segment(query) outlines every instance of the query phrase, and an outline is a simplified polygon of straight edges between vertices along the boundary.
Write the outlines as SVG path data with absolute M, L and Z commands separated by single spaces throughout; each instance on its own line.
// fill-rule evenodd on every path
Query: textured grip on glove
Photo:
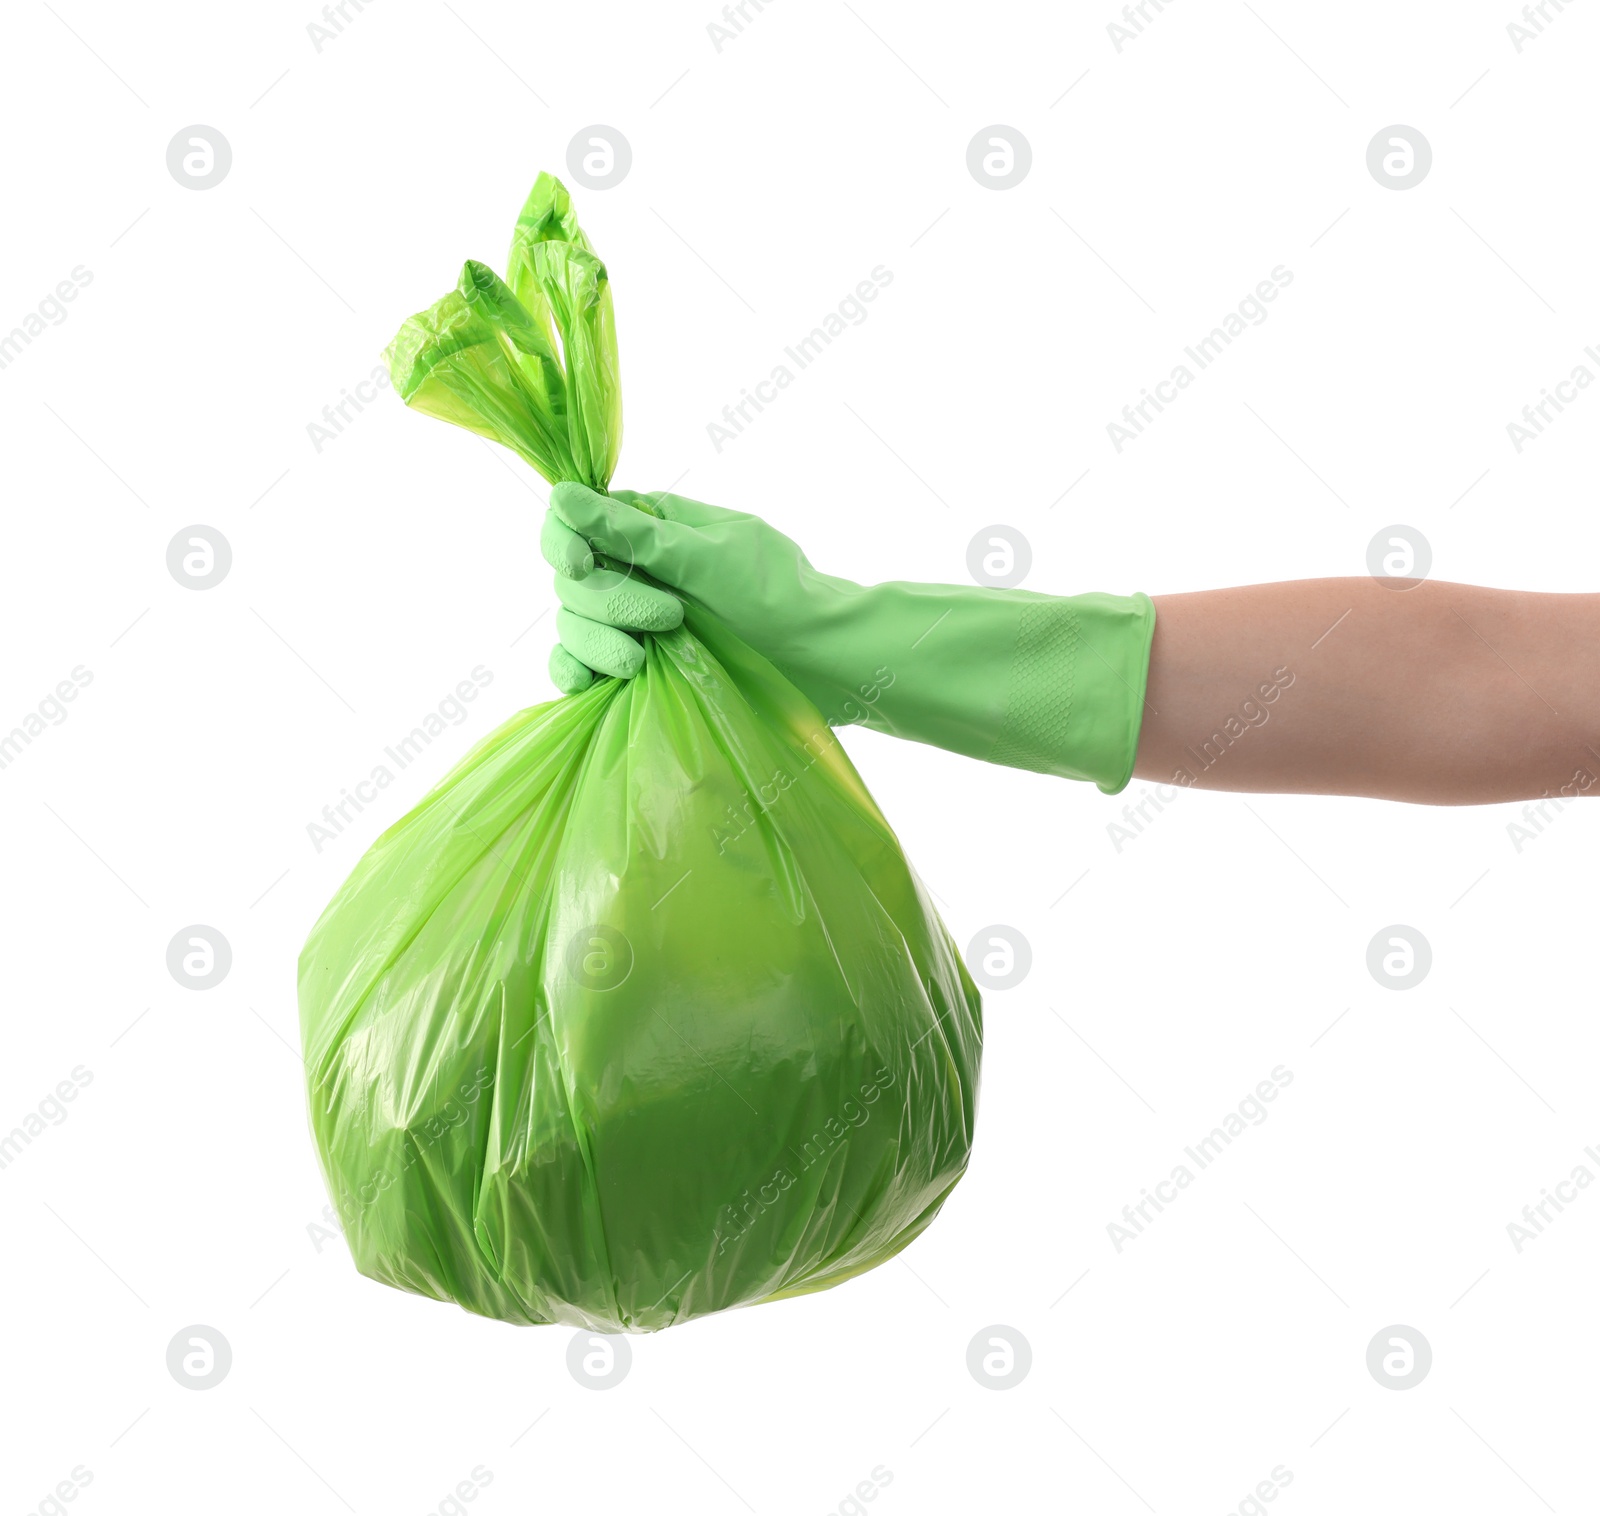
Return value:
M 1089 595 L 1033 600 L 1021 608 L 1004 720 L 989 762 L 1096 783 L 1104 793 L 1117 794 L 1131 778 L 1141 724 L 1155 610 L 1148 596 Z

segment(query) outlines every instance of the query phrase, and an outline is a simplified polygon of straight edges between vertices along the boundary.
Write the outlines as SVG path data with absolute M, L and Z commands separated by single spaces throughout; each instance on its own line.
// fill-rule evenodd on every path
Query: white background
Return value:
M 1031 975 L 986 1001 L 989 1046 L 970 1175 L 905 1258 L 836 1290 L 635 1339 L 627 1379 L 598 1393 L 568 1374 L 566 1329 L 515 1329 L 365 1282 L 327 1237 L 296 1052 L 295 956 L 310 924 L 365 846 L 499 720 L 547 697 L 553 595 L 536 547 L 544 488 L 515 458 L 382 397 L 318 452 L 307 427 L 369 372 L 402 318 L 443 294 L 468 255 L 498 266 L 527 186 L 591 123 L 626 135 L 634 166 L 617 188 L 574 193 L 615 285 L 629 429 L 617 481 L 759 510 L 838 574 L 962 581 L 973 534 L 1006 523 L 1032 543 L 1031 589 L 1163 592 L 1364 571 L 1367 541 L 1396 521 L 1427 535 L 1437 578 L 1548 590 L 1595 588 L 1595 392 L 1518 455 L 1505 427 L 1600 342 L 1593 276 L 1596 12 L 1571 4 L 1518 53 L 1511 4 L 1175 0 L 1118 52 L 1112 4 L 929 7 L 881 0 L 774 0 L 718 52 L 710 2 L 527 7 L 477 0 L 373 0 L 317 50 L 312 5 L 18 3 L 6 13 L 0 333 L 82 265 L 93 281 L 0 372 L 6 516 L 0 730 L 10 730 L 80 664 L 93 681 L 0 775 L 7 983 L 0 1134 L 82 1065 L 93 1080 L 0 1174 L 4 1319 L 0 1478 L 6 1512 L 35 1511 L 81 1465 L 73 1512 L 436 1512 L 475 1467 L 493 1476 L 462 1509 L 826 1513 L 882 1467 L 872 1511 L 1234 1512 L 1276 1466 L 1293 1474 L 1271 1511 L 1576 1511 L 1592 1504 L 1600 1194 L 1588 1190 L 1518 1255 L 1505 1228 L 1600 1143 L 1591 967 L 1593 815 L 1571 805 L 1518 851 L 1511 807 L 1445 811 L 1333 799 L 1183 795 L 1120 852 L 1107 834 L 1124 798 L 850 731 L 844 739 L 962 944 L 997 922 L 1029 938 Z M 494 680 L 460 725 L 320 853 L 306 827 L 480 663 Z M 1212 370 L 1119 455 L 1105 427 L 1279 264 L 1294 282 Z M 893 285 L 738 441 L 715 451 L 705 427 L 880 263 Z M 1119 1254 L 1106 1228 L 1278 1064 L 1294 1081 L 1224 1158 Z M 968 1342 L 995 1323 L 1027 1337 L 1033 1369 L 1014 1390 L 986 1389 L 966 1369 Z M 1431 941 L 1432 973 L 1405 993 L 1374 982 L 1366 945 L 1393 922 Z M 1432 142 L 1432 173 L 1398 193 L 1368 173 L 1368 141 L 1398 122 Z M 196 922 L 232 943 L 229 977 L 201 993 L 173 981 L 166 944 Z M 994 122 L 1027 136 L 1032 172 L 1000 193 L 968 174 L 967 143 Z M 1399 1393 L 1368 1374 L 1367 1343 L 1393 1323 L 1429 1339 L 1432 1373 Z M 166 1345 L 191 1323 L 227 1337 L 232 1371 L 207 1392 L 174 1382 Z M 192 123 L 227 137 L 232 171 L 201 193 L 168 174 L 167 143 Z M 229 577 L 199 593 L 168 573 L 168 541 L 196 523 L 232 544 Z

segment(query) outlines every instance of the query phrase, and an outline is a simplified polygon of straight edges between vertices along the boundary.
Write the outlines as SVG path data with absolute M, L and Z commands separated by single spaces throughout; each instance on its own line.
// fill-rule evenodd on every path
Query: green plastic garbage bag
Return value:
M 313 928 L 299 962 L 299 996 L 312 1125 L 320 1159 L 358 1269 L 372 1278 L 508 1321 L 647 1332 L 722 1309 L 828 1288 L 891 1258 L 929 1224 L 964 1171 L 972 1140 L 981 1048 L 980 997 L 899 844 L 819 712 L 772 666 L 692 603 L 682 628 L 648 637 L 642 673 L 522 712 L 490 736 L 366 853 Z M 387 354 L 398 392 L 411 405 L 512 447 L 548 478 L 606 488 L 621 440 L 616 346 L 607 273 L 579 229 L 562 185 L 541 175 L 516 226 L 507 283 L 469 262 L 455 291 L 406 323 Z

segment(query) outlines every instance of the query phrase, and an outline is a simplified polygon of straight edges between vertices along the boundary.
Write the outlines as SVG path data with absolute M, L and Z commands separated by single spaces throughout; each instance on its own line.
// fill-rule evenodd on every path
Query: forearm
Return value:
M 1600 791 L 1600 595 L 1537 594 L 1424 581 L 1403 592 L 1367 579 L 1324 579 L 1156 597 L 1156 626 L 1135 775 L 1142 779 L 1214 789 L 1359 795 L 1423 803 L 1471 804 Z
M 556 486 L 542 549 L 558 572 L 563 645 L 550 665 L 558 688 L 581 690 L 598 674 L 627 679 L 645 663 L 637 636 L 676 625 L 680 594 L 772 660 L 831 723 L 857 722 L 992 762 L 1095 782 L 1112 792 L 1132 773 L 1142 780 L 1220 789 L 1357 795 L 1455 805 L 1600 791 L 1600 595 L 1540 595 L 1424 581 L 1404 590 L 1366 577 L 1273 584 L 1160 597 L 1153 608 L 1143 596 L 1052 596 L 972 586 L 894 584 L 864 587 L 818 573 L 792 541 L 756 517 L 669 494 L 609 496 L 566 482 Z M 620 574 L 579 573 L 594 554 L 640 570 L 665 591 L 653 599 Z

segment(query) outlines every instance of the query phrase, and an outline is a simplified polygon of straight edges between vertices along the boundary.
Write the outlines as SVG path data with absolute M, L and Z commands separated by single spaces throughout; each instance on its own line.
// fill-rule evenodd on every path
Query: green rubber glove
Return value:
M 643 665 L 642 647 L 630 633 L 669 630 L 684 617 L 677 596 L 704 608 L 781 670 L 834 726 L 856 724 L 1003 765 L 1096 782 L 1109 795 L 1127 785 L 1136 755 L 1155 616 L 1147 595 L 1053 597 L 1020 590 L 896 582 L 867 587 L 817 572 L 795 543 L 758 518 L 669 494 L 597 493 L 578 483 L 559 483 L 553 489 L 540 547 L 557 574 L 560 644 L 551 655 L 550 676 L 568 694 L 586 687 L 597 674 L 629 678 Z

